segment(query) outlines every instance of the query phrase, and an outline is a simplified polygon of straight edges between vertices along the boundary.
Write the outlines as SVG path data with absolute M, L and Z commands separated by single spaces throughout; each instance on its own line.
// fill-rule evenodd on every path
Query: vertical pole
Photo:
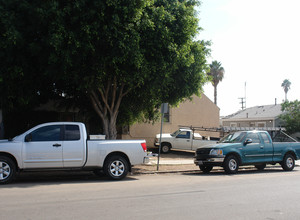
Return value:
M 245 109 L 246 107 L 246 97 L 247 99 L 246 92 L 246 81 L 245 84 Z
M 163 125 L 164 115 L 164 104 L 162 104 L 161 115 L 161 124 L 160 135 L 159 146 L 159 150 L 157 164 L 157 172 L 159 169 L 159 163 L 161 150 L 161 146 L 162 132 Z

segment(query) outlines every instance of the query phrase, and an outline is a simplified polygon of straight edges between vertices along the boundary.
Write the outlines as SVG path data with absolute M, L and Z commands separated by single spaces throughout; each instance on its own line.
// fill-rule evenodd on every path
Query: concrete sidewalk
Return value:
M 189 159 L 185 158 L 173 158 L 175 159 L 167 158 L 159 158 L 159 164 L 164 165 L 187 165 L 194 164 L 194 160 L 193 158 Z M 158 157 L 151 157 L 149 163 L 145 164 L 148 165 L 157 165 L 158 161 Z

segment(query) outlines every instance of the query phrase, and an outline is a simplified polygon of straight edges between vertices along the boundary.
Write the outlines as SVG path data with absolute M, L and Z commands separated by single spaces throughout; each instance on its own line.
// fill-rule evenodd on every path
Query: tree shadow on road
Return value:
M 5 185 L 1 185 L 0 188 L 28 188 L 36 186 L 49 185 L 55 185 L 74 184 L 93 183 L 97 183 L 101 184 L 111 182 L 118 182 L 120 181 L 115 181 L 110 179 L 104 175 L 99 177 L 92 172 L 85 171 L 81 172 L 73 171 L 54 171 L 52 172 L 28 172 L 20 173 L 17 177 L 14 182 Z M 138 179 L 131 176 L 127 176 L 120 182 L 128 181 L 133 181 Z

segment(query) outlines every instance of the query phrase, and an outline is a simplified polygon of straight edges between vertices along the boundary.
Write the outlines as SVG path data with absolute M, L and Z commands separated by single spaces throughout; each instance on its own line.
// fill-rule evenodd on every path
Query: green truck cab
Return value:
M 266 164 L 270 164 L 274 165 L 277 163 L 281 164 L 282 168 L 286 171 L 290 171 L 294 169 L 295 164 L 295 160 L 298 160 L 300 156 L 300 142 L 273 142 L 271 137 L 267 131 L 239 131 L 230 134 L 221 139 L 219 143 L 215 145 L 205 146 L 197 149 L 195 155 L 194 163 L 199 166 L 200 170 L 206 173 L 210 172 L 214 166 L 222 166 L 227 174 L 236 174 L 240 166 L 250 165 L 254 165 L 257 169 L 262 170 L 266 167 Z

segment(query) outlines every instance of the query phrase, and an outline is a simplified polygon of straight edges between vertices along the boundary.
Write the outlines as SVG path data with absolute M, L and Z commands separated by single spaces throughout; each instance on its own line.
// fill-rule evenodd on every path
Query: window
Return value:
M 249 135 L 248 133 L 247 139 L 252 139 L 252 143 L 260 143 L 260 141 L 259 137 L 257 133 L 250 133 Z
M 241 143 L 244 138 L 246 134 L 246 132 L 234 132 L 236 133 L 232 133 L 226 136 L 219 141 L 219 143 Z
M 34 142 L 45 141 L 60 141 L 61 139 L 61 126 L 59 125 L 52 125 L 43 127 L 37 129 L 31 133 L 32 139 L 30 140 Z
M 188 131 L 183 131 L 179 134 L 178 134 L 176 138 L 185 138 L 189 139 L 190 137 L 190 132 Z
M 266 122 L 258 122 L 257 125 L 257 127 L 266 127 Z
M 264 143 L 270 143 L 270 141 L 267 134 L 263 133 L 261 133 L 261 135 L 263 139 Z
M 237 123 L 230 123 L 230 127 L 237 127 Z
M 80 140 L 80 133 L 79 126 L 77 125 L 66 125 L 65 128 L 65 136 L 64 140 L 68 141 L 79 140 Z

